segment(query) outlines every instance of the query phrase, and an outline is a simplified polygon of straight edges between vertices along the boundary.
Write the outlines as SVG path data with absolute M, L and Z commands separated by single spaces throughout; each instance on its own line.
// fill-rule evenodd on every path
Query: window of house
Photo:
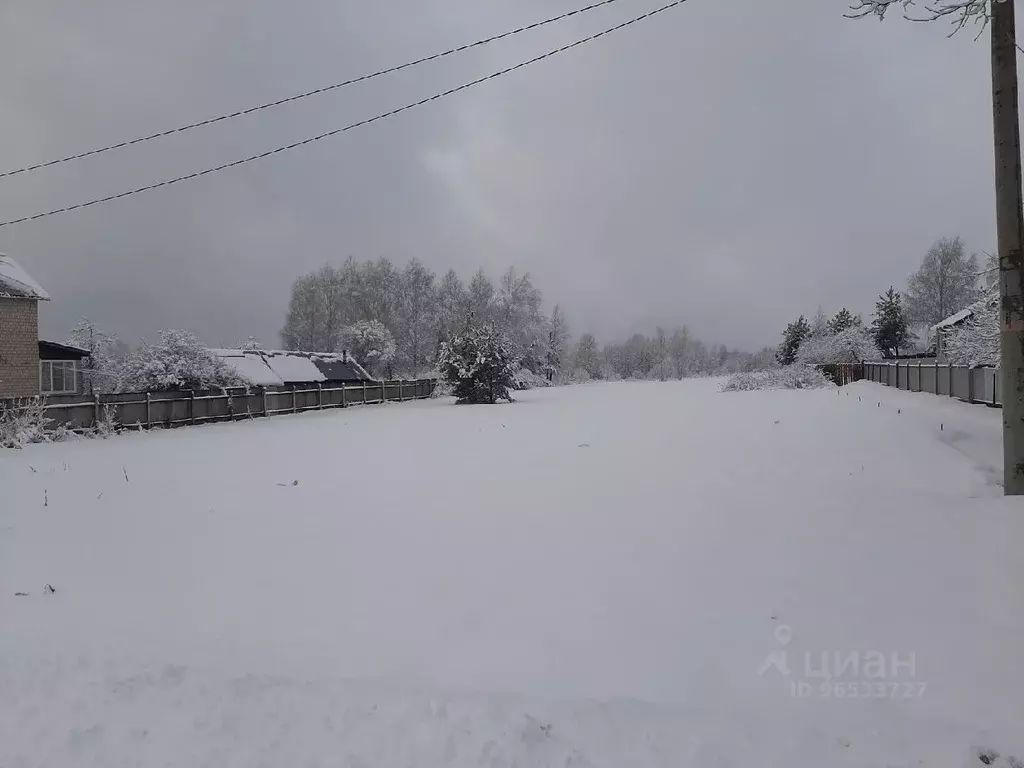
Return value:
M 75 361 L 43 360 L 40 364 L 40 390 L 42 394 L 62 394 L 75 393 L 77 389 L 77 370 Z

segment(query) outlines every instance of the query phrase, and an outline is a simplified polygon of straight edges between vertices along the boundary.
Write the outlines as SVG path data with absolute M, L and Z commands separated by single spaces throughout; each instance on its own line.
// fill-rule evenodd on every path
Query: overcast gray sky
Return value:
M 947 26 L 845 19 L 843 0 L 690 0 L 677 9 L 445 100 L 295 151 L 184 184 L 48 219 L 0 229 L 0 250 L 17 258 L 52 294 L 41 317 L 43 335 L 58 340 L 84 314 L 132 343 L 165 327 L 187 327 L 212 344 L 233 344 L 252 333 L 276 345 L 293 278 L 326 262 L 386 256 L 401 264 L 415 255 L 439 273 L 453 267 L 466 278 L 481 265 L 494 276 L 511 263 L 533 274 L 548 303 L 562 302 L 575 332 L 593 331 L 603 338 L 685 323 L 705 340 L 750 348 L 776 343 L 783 325 L 798 314 L 847 307 L 866 313 L 890 282 L 900 287 L 934 238 L 959 233 L 973 250 L 995 247 L 987 39 L 946 38 Z M 586 0 L 392 0 L 386 3 L 345 0 L 87 0 L 3 0 L 0 4 L 0 169 L 22 166 L 335 82 L 583 5 Z M 115 192 L 271 148 L 340 126 L 488 73 L 658 6 L 658 0 L 623 0 L 607 8 L 436 63 L 226 123 L 0 182 L 0 218 L 7 219 Z

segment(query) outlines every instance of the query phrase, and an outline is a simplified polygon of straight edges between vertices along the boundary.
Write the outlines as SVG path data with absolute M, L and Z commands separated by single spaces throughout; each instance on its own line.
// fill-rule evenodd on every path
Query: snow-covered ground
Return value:
M 862 382 L 842 390 L 718 393 L 716 380 L 595 385 L 532 391 L 512 405 L 455 407 L 443 400 L 358 408 L 0 452 L 0 766 L 744 766 L 982 766 L 978 750 L 994 749 L 993 766 L 1024 756 L 1024 508 L 998 494 L 999 412 Z

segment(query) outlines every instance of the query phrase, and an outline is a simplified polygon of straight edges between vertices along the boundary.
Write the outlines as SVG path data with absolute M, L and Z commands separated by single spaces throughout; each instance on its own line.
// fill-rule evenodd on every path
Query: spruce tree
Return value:
M 857 324 L 857 320 L 848 309 L 844 307 L 836 313 L 829 322 L 829 329 L 832 334 L 838 334 Z
M 493 404 L 502 399 L 513 402 L 510 391 L 513 387 L 513 379 L 518 364 L 511 341 L 491 323 L 478 326 L 472 325 L 442 344 L 438 360 L 438 367 L 445 380 L 453 386 L 453 391 L 459 403 L 486 403 Z
M 884 357 L 898 357 L 900 347 L 905 347 L 909 339 L 909 333 L 906 319 L 904 315 L 900 293 L 890 287 L 886 293 L 879 296 L 876 306 L 875 318 L 871 329 L 876 345 L 881 349 Z
M 782 365 L 789 365 L 795 362 L 800 345 L 810 332 L 810 326 L 802 314 L 797 320 L 787 325 L 783 335 L 783 341 L 779 347 L 776 355 L 778 362 Z

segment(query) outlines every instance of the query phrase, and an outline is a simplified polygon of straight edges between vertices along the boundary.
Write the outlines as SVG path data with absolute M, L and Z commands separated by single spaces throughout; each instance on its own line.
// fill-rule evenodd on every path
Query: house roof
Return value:
M 39 300 L 49 300 L 50 298 L 46 291 L 12 258 L 0 252 L 0 297 L 11 298 L 27 298 Z
M 968 307 L 946 318 L 933 326 L 932 331 L 951 327 L 957 325 L 974 315 L 974 308 Z
M 254 385 L 268 386 L 295 383 L 332 381 L 368 381 L 373 379 L 350 355 L 339 353 L 319 353 L 298 351 L 272 350 L 211 349 L 210 352 L 219 358 L 236 372 L 240 377 Z
M 949 328 L 960 324 L 974 315 L 976 311 L 980 309 L 987 303 L 997 303 L 999 299 L 998 293 L 994 291 L 990 291 L 987 295 L 972 304 L 964 309 L 946 318 L 930 328 L 933 331 Z
M 76 360 L 85 358 L 90 356 L 90 351 L 72 346 L 44 340 L 39 340 L 38 344 L 39 348 L 40 359 L 47 360 Z

